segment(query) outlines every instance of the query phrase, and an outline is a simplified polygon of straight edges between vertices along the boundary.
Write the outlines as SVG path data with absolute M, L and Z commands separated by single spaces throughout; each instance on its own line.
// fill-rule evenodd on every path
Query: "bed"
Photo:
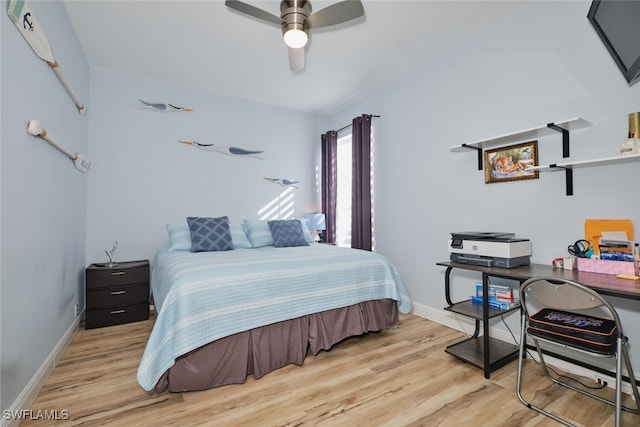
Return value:
M 157 252 L 152 268 L 151 284 L 157 316 L 138 369 L 137 378 L 141 387 L 148 391 L 162 392 L 166 390 L 173 392 L 199 390 L 230 384 L 245 382 L 248 374 L 258 378 L 278 368 L 293 363 L 301 365 L 307 355 L 330 349 L 335 344 L 348 337 L 388 328 L 398 321 L 398 312 L 407 313 L 413 306 L 398 271 L 386 257 L 376 253 L 315 243 L 298 247 L 237 247 L 233 250 L 206 252 L 172 251 L 166 246 Z

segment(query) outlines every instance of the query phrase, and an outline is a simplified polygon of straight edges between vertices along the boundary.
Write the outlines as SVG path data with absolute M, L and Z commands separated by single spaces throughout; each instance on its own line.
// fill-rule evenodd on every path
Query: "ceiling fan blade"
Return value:
M 314 13 L 309 18 L 310 28 L 317 28 L 330 26 L 343 23 L 364 15 L 364 9 L 361 1 L 347 0 L 329 6 Z
M 288 48 L 289 58 L 289 65 L 291 71 L 297 71 L 303 69 L 305 66 L 305 51 L 304 47 L 300 48 Z
M 235 0 L 226 0 L 225 5 L 230 8 L 247 15 L 249 15 L 261 20 L 278 25 L 282 25 L 282 19 L 278 16 L 272 14 L 266 11 L 241 1 Z

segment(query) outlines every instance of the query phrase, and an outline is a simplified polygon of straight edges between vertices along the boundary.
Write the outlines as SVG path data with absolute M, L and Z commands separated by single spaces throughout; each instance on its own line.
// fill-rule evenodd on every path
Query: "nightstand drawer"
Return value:
M 149 287 L 146 283 L 141 285 L 129 285 L 120 287 L 100 288 L 93 290 L 88 290 L 86 296 L 86 306 L 87 310 L 107 307 L 127 305 L 145 302 L 148 304 L 149 300 Z
M 93 264 L 86 270 L 86 283 L 87 289 L 92 289 L 102 287 L 111 287 L 130 284 L 141 283 L 149 283 L 149 265 L 148 261 L 138 261 L 136 262 L 129 262 L 121 263 L 114 267 L 103 267 Z
M 144 303 L 94 310 L 87 310 L 85 313 L 85 328 L 88 329 L 122 324 L 149 319 L 149 302 Z

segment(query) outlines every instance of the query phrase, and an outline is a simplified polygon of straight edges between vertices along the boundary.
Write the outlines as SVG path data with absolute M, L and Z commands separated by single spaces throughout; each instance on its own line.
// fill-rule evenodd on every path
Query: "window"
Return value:
M 336 213 L 336 245 L 347 247 L 351 247 L 351 219 L 352 185 L 352 151 L 351 126 L 343 130 L 338 133 L 337 148 L 337 190 Z

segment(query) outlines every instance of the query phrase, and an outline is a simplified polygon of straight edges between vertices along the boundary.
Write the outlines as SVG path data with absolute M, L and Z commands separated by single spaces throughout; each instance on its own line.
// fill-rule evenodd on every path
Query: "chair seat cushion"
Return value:
M 544 308 L 529 317 L 529 326 L 527 330 L 529 334 L 565 345 L 600 354 L 607 355 L 615 354 L 616 350 L 617 329 L 615 321 L 607 319 L 553 309 Z

